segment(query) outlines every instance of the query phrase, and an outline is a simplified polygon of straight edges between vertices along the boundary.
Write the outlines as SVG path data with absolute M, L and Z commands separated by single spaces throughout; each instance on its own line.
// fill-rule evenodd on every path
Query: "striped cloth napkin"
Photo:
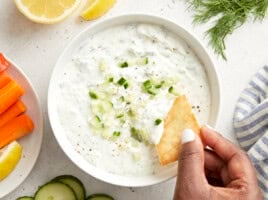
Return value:
M 234 118 L 234 129 L 236 137 L 238 141 L 241 146 L 248 154 L 256 169 L 259 185 L 262 190 L 264 194 L 265 200 L 268 200 L 268 66 L 265 66 L 257 72 L 247 86 L 243 91 L 239 99 L 235 109 Z

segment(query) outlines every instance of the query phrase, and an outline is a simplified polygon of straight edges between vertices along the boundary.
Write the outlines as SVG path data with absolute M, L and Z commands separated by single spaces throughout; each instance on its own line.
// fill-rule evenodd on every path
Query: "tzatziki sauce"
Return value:
M 136 23 L 117 26 L 103 30 L 91 35 L 75 49 L 73 55 L 64 67 L 57 85 L 57 110 L 61 125 L 74 149 L 93 165 L 110 173 L 127 176 L 143 176 L 157 173 L 161 168 L 159 163 L 155 145 L 159 143 L 164 127 L 164 121 L 176 97 L 180 95 L 186 95 L 200 124 L 204 124 L 208 121 L 210 110 L 210 90 L 206 73 L 202 64 L 192 50 L 179 36 L 165 28 L 157 25 L 141 23 Z

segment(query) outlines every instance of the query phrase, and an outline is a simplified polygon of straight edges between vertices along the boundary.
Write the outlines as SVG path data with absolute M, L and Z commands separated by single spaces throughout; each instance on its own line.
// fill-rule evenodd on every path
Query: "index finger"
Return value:
M 240 153 L 242 154 L 242 151 L 236 146 L 228 140 L 223 137 L 218 133 L 211 129 L 207 127 L 202 127 L 201 130 L 201 135 L 203 143 L 208 146 L 212 148 L 222 160 L 228 163 L 232 158 L 235 154 Z
M 217 155 L 226 163 L 229 175 L 229 177 L 233 180 L 241 178 L 244 178 L 249 180 L 254 183 L 256 182 L 256 177 L 254 169 L 249 159 L 246 154 L 240 148 L 236 146 L 228 140 L 223 137 L 212 129 L 206 127 L 202 127 L 201 130 L 201 135 L 204 145 L 206 145 L 212 148 Z

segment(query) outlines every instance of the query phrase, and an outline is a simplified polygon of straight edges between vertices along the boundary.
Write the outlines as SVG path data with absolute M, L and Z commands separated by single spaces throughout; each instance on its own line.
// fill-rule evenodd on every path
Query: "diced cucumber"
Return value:
M 94 92 L 93 91 L 89 91 L 89 94 L 90 98 L 95 100 L 98 99 L 98 95 Z
M 168 91 L 171 95 L 172 94 L 176 96 L 179 96 L 180 94 L 172 85 L 171 87 L 169 87 Z
M 75 193 L 72 188 L 67 185 L 63 183 L 57 182 L 50 182 L 40 187 L 35 194 L 34 200 L 77 200 Z
M 24 197 L 20 197 L 15 200 L 34 200 L 34 198 L 33 197 L 25 196 Z
M 112 135 L 111 132 L 106 129 L 105 129 L 101 131 L 101 135 L 104 139 L 108 139 L 107 140 L 111 138 Z
M 114 200 L 114 198 L 108 195 L 104 194 L 92 194 L 94 195 L 90 195 L 89 198 L 88 196 L 86 200 Z
M 147 131 L 142 129 L 136 129 L 135 127 L 131 127 L 131 137 L 140 142 L 145 142 L 143 143 L 148 144 L 149 140 L 149 136 Z
M 160 125 L 162 121 L 162 120 L 158 118 L 158 119 L 155 120 L 154 123 L 156 126 Z
M 136 140 L 140 142 L 142 142 L 143 139 L 141 135 L 137 129 L 133 127 L 131 129 L 131 137 L 132 137 Z
M 141 154 L 139 153 L 132 153 L 132 157 L 135 162 L 137 162 L 141 160 Z
M 53 179 L 52 181 L 64 183 L 65 184 L 72 188 L 76 195 L 77 199 L 78 200 L 84 200 L 85 198 L 86 192 L 83 183 L 77 178 L 71 175 L 62 175 Z
M 148 57 L 143 57 L 139 59 L 136 61 L 137 66 L 138 65 L 146 65 L 150 62 L 149 61 Z
M 112 110 L 113 106 L 111 103 L 112 102 L 106 101 L 100 101 L 97 105 L 97 107 L 100 113 L 103 114 Z
M 125 61 L 120 63 L 117 65 L 121 68 L 127 68 L 129 66 L 128 62 Z
M 91 119 L 90 120 L 89 122 L 91 126 L 95 129 L 103 129 L 104 127 L 104 125 L 99 117 L 97 115 L 95 116 Z
M 109 67 L 108 68 L 108 64 L 104 61 L 102 61 L 104 60 L 100 61 L 99 66 L 99 70 L 102 72 L 106 71 Z

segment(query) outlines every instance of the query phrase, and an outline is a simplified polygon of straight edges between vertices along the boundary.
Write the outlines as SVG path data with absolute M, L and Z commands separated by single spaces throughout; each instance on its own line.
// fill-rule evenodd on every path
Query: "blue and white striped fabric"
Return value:
M 261 70 L 257 72 L 247 86 L 243 91 L 239 99 L 235 110 L 234 117 L 234 128 L 235 134 L 239 143 L 244 150 L 246 150 L 256 169 L 259 182 L 259 185 L 263 192 L 266 200 L 268 200 L 268 66 L 264 66 Z

